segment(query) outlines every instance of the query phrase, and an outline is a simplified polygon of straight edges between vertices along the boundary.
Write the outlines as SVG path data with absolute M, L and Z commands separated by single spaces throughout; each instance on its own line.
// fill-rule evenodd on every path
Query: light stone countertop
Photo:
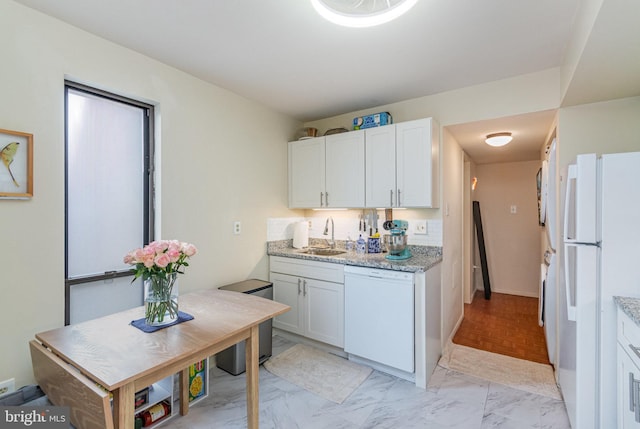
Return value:
M 318 255 L 301 253 L 302 249 L 297 249 L 292 247 L 292 239 L 287 240 L 283 240 L 267 242 L 267 254 L 271 256 L 277 256 L 325 262 L 337 263 L 347 265 L 402 271 L 411 272 L 425 272 L 442 261 L 442 248 L 434 246 L 408 246 L 409 250 L 412 254 L 411 258 L 404 260 L 391 260 L 384 258 L 388 253 L 378 253 L 356 254 L 355 251 L 348 251 L 342 254 L 331 256 L 322 256 Z M 336 248 L 345 250 L 345 241 L 336 241 Z M 315 245 L 312 238 L 309 244 Z M 321 239 L 319 244 L 325 244 Z
M 623 297 L 619 296 L 614 296 L 614 300 L 618 307 L 638 325 L 640 326 L 640 298 Z

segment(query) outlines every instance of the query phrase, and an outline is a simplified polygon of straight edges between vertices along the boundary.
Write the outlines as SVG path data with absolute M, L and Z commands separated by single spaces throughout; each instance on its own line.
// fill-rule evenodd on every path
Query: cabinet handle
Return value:
M 329 207 L 328 192 L 325 192 L 325 207 Z
M 390 207 L 393 207 L 393 191 L 394 190 L 390 189 Z
M 307 294 L 307 284 L 306 280 L 301 281 L 303 282 L 303 296 L 306 296 Z
M 400 207 L 401 205 L 401 192 L 399 188 L 397 191 L 397 206 Z
M 301 290 L 301 280 L 302 279 L 298 278 L 298 295 L 300 295 L 302 291 Z
M 320 207 L 323 207 L 323 192 L 320 192 Z

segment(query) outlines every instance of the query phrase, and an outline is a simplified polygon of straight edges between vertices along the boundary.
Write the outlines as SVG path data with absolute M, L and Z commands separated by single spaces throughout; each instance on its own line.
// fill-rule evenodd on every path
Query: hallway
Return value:
M 538 298 L 533 298 L 506 294 L 492 293 L 490 300 L 485 300 L 483 291 L 476 291 L 472 304 L 464 304 L 464 318 L 453 339 L 454 343 L 478 349 L 544 364 L 549 364 L 543 328 L 538 325 Z

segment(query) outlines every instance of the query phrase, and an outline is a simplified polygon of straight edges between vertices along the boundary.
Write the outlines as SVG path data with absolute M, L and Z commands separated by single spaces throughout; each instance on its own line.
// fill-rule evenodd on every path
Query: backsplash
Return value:
M 329 236 L 324 236 L 323 233 L 327 217 L 292 217 L 290 218 L 268 218 L 267 223 L 267 241 L 289 240 L 293 238 L 294 223 L 302 221 L 310 221 L 309 237 L 319 239 L 331 238 Z M 442 247 L 442 219 L 408 219 L 409 227 L 407 232 L 409 245 L 435 246 Z M 357 214 L 353 217 L 333 217 L 335 227 L 334 234 L 336 240 L 356 240 L 359 234 L 358 229 L 359 219 Z M 427 226 L 427 234 L 415 234 L 415 225 L 419 222 L 426 222 Z M 382 223 L 384 219 L 384 212 L 380 213 L 379 232 L 382 235 L 389 232 L 382 229 Z

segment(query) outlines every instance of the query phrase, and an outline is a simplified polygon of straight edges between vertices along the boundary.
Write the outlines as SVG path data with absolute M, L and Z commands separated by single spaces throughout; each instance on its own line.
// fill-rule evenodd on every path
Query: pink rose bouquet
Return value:
M 188 259 L 197 253 L 197 249 L 193 244 L 172 240 L 161 240 L 152 242 L 145 246 L 131 251 L 124 257 L 124 263 L 135 266 L 135 275 L 132 283 L 141 276 L 145 284 L 145 322 L 150 325 L 162 325 L 178 319 L 177 285 L 174 291 L 177 274 L 183 274 L 185 267 L 189 266 Z
M 187 259 L 196 254 L 197 250 L 193 244 L 177 241 L 179 240 L 159 240 L 150 243 L 144 247 L 130 251 L 124 258 L 125 263 L 131 265 L 135 265 L 136 272 L 133 281 L 140 277 L 146 280 L 155 276 L 166 278 L 170 274 L 175 273 L 184 274 L 184 267 L 190 266 Z

